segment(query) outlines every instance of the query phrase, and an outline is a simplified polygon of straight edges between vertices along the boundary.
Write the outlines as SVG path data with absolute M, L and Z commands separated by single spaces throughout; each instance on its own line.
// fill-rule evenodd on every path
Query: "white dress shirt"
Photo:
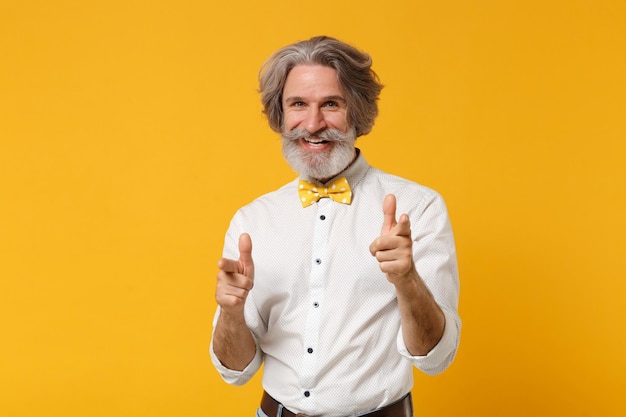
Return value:
M 245 307 L 245 319 L 257 343 L 256 356 L 243 371 L 229 370 L 222 365 L 211 347 L 212 362 L 227 383 L 238 385 L 247 382 L 264 362 L 263 388 L 291 411 L 326 417 L 343 416 L 369 411 L 393 403 L 411 390 L 413 384 L 412 365 L 429 375 L 441 372 L 453 361 L 459 342 L 461 323 L 457 310 L 459 290 L 455 245 L 444 201 L 431 189 L 371 167 L 361 153 L 355 162 L 338 177 L 346 176 L 353 193 L 352 204 L 346 205 L 325 198 L 303 209 L 297 195 L 297 179 L 240 209 L 233 218 L 225 238 L 223 257 L 238 259 L 238 237 L 245 232 L 251 235 L 255 273 L 254 287 L 249 293 Z M 445 315 L 445 329 L 441 341 L 425 356 L 411 356 L 404 345 L 395 288 L 387 279 L 369 250 L 370 243 L 380 235 L 383 222 L 382 206 L 384 197 L 391 192 L 397 198 L 397 217 L 406 212 L 410 218 L 416 269 Z M 214 325 L 220 315 L 217 309 Z

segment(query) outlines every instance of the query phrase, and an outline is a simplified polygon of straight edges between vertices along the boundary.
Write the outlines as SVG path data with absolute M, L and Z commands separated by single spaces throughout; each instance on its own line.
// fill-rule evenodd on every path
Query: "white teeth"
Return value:
M 326 142 L 325 140 L 317 140 L 303 139 L 308 143 L 317 145 L 318 144 L 322 144 Z

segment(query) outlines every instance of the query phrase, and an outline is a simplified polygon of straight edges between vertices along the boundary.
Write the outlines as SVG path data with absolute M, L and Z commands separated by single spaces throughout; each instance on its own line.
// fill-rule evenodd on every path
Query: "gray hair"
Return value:
M 376 74 L 371 68 L 372 60 L 368 54 L 334 38 L 323 36 L 319 36 L 284 47 L 273 54 L 263 65 L 259 73 L 259 83 L 262 103 L 264 107 L 263 112 L 267 117 L 271 128 L 280 134 L 283 122 L 282 96 L 286 79 L 290 71 L 297 65 L 322 65 L 335 69 L 340 87 L 347 101 L 348 115 L 348 123 L 354 127 L 357 137 L 369 133 L 372 128 L 378 112 L 377 99 L 383 87 Z

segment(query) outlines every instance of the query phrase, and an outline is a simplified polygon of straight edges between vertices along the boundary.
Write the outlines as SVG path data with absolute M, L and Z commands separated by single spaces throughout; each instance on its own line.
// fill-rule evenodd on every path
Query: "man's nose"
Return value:
M 327 127 L 326 124 L 323 112 L 318 108 L 310 108 L 307 113 L 304 125 L 307 131 L 311 133 L 315 133 Z

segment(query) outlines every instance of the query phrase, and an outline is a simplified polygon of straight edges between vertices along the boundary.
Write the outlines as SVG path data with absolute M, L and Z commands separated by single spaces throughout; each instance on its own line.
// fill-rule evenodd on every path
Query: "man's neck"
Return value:
M 334 178 L 335 178 L 348 169 L 357 159 L 359 155 L 359 151 L 356 147 L 355 149 L 354 156 L 350 163 L 345 167 L 337 173 L 329 177 L 321 179 L 316 178 L 312 178 L 321 184 L 325 184 L 327 183 Z

